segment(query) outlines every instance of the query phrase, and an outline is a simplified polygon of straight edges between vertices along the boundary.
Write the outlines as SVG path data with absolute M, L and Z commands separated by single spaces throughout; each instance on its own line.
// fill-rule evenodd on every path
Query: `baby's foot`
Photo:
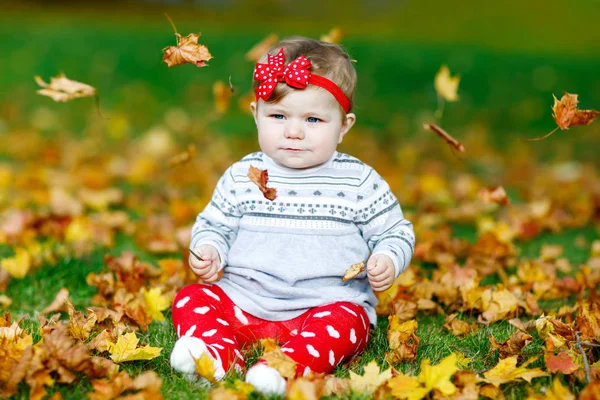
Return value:
M 286 381 L 277 370 L 267 365 L 263 362 L 259 362 L 253 366 L 248 370 L 244 381 L 254 386 L 257 391 L 265 395 L 284 395 L 286 390 Z
M 205 343 L 200 338 L 184 336 L 177 340 L 171 354 L 170 361 L 172 368 L 182 373 L 190 380 L 200 379 L 196 373 L 196 366 L 195 359 L 199 359 L 205 352 L 210 358 L 214 360 L 215 374 L 215 379 L 219 380 L 223 379 L 225 372 L 219 360 L 215 360 L 208 350 Z M 204 378 L 200 378 L 201 381 L 205 381 L 208 385 L 208 381 Z

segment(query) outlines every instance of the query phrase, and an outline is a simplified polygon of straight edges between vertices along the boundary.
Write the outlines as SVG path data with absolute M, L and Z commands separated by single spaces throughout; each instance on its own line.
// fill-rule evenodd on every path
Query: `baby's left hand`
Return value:
M 395 276 L 395 268 L 392 260 L 389 256 L 382 254 L 376 254 L 371 256 L 367 262 L 367 274 L 370 284 L 374 291 L 379 292 L 389 289 L 393 284 Z

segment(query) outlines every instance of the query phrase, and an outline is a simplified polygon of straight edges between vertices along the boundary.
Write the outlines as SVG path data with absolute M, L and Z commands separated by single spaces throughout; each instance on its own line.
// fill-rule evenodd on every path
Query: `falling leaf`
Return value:
M 139 340 L 136 336 L 135 332 L 131 332 L 124 335 L 119 336 L 116 343 L 108 342 L 108 351 L 110 352 L 112 360 L 117 363 L 136 360 L 149 360 L 159 356 L 162 348 L 152 347 L 148 345 L 138 348 L 137 347 Z
M 263 55 L 266 54 L 269 49 L 279 41 L 278 34 L 272 33 L 265 38 L 254 46 L 245 54 L 246 60 L 254 62 L 258 62 Z
M 371 394 L 381 385 L 392 378 L 391 367 L 381 373 L 379 367 L 375 361 L 372 361 L 365 366 L 364 369 L 363 375 L 359 375 L 349 370 L 350 380 L 350 388 L 357 393 Z
M 344 32 L 338 27 L 334 27 L 326 34 L 321 36 L 320 40 L 326 42 L 332 43 L 334 44 L 338 44 L 340 43 L 343 36 L 344 36 Z
M 277 370 L 284 378 L 291 379 L 296 376 L 296 363 L 288 356 L 282 352 L 280 348 L 275 349 L 264 353 L 261 358 L 271 367 Z
M 264 197 L 272 201 L 276 200 L 276 195 L 277 189 L 267 187 L 268 181 L 268 171 L 259 169 L 254 167 L 255 166 L 250 165 L 248 173 L 248 177 L 252 182 L 256 184 L 262 193 L 263 193 Z
M 222 81 L 216 81 L 213 85 L 213 93 L 214 99 L 215 109 L 217 113 L 222 114 L 228 110 L 231 97 L 232 93 L 228 86 Z
M 342 282 L 345 282 L 354 278 L 358 275 L 366 270 L 364 261 L 352 265 L 345 273 L 342 279 Z
M 587 125 L 594 121 L 595 118 L 600 115 L 600 112 L 593 110 L 577 110 L 578 99 L 578 95 L 565 92 L 560 101 L 553 95 L 554 100 L 554 104 L 552 108 L 553 114 L 553 118 L 561 130 L 567 130 L 570 126 Z
M 218 382 L 215 378 L 216 369 L 214 363 L 215 365 L 215 360 L 210 357 L 205 351 L 198 359 L 194 359 L 196 366 L 196 371 L 200 377 L 207 379 L 211 383 L 215 384 Z
M 485 203 L 495 203 L 504 206 L 509 204 L 510 200 L 507 195 L 505 189 L 501 186 L 494 188 L 484 188 L 479 191 L 478 194 L 479 199 Z
M 67 311 L 66 303 L 69 299 L 69 291 L 65 288 L 61 288 L 54 299 L 51 304 L 41 311 L 41 314 L 45 314 L 50 313 Z
M 453 148 L 461 152 L 465 152 L 464 146 L 457 140 L 451 136 L 444 130 L 440 127 L 435 124 L 423 124 L 423 128 L 426 130 L 431 130 L 437 134 L 449 144 Z
M 499 360 L 498 364 L 490 370 L 484 373 L 480 381 L 486 382 L 498 387 L 502 384 L 513 381 L 517 379 L 522 379 L 530 383 L 533 378 L 546 376 L 549 375 L 538 368 L 529 369 L 525 368 L 533 360 L 530 360 L 520 367 L 516 367 L 517 361 L 517 356 L 512 356 Z
M 201 34 L 192 33 L 185 37 L 182 37 L 179 33 L 175 33 L 177 40 L 177 46 L 168 46 L 163 49 L 163 61 L 167 63 L 169 67 L 175 66 L 188 63 L 193 64 L 199 67 L 209 66 L 205 63 L 210 60 L 212 57 L 207 47 L 198 43 L 198 40 Z
M 460 76 L 456 75 L 453 77 L 451 77 L 449 68 L 445 65 L 442 65 L 439 70 L 435 76 L 434 82 L 434 86 L 438 96 L 450 102 L 457 101 L 459 98 L 457 92 L 460 81 Z
M 89 85 L 68 79 L 64 74 L 59 74 L 58 76 L 52 77 L 49 84 L 44 81 L 41 77 L 36 76 L 34 78 L 37 84 L 43 88 L 38 90 L 37 93 L 51 98 L 57 102 L 65 102 L 76 98 L 87 97 L 91 97 L 96 95 L 96 89 Z
M 566 352 L 562 351 L 557 355 L 550 354 L 546 354 L 545 358 L 547 370 L 551 373 L 560 372 L 564 374 L 570 374 L 574 372 L 579 369 L 579 364 L 575 363 L 572 356 Z
M 165 296 L 161 293 L 163 291 L 159 288 L 153 288 L 148 291 L 142 289 L 143 294 L 148 313 L 151 316 L 153 320 L 163 321 L 165 318 L 161 311 L 163 311 L 169 308 L 171 304 L 172 299 Z

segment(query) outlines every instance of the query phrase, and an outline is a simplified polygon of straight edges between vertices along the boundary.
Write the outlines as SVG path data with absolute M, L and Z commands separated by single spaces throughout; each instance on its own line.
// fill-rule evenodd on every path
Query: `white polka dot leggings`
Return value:
M 221 362 L 225 371 L 236 365 L 244 368 L 244 361 L 239 349 L 242 347 L 267 337 L 275 338 L 281 345 L 281 350 L 297 363 L 297 375 L 300 376 L 313 371 L 317 373 L 330 373 L 338 364 L 363 350 L 367 344 L 369 333 L 369 322 L 365 311 L 361 306 L 348 302 L 338 302 L 314 308 L 293 319 L 275 322 L 261 319 L 244 312 L 236 306 L 219 286 L 207 284 L 194 284 L 183 288 L 175 297 L 172 310 L 172 319 L 178 336 L 193 336 L 203 340 L 212 356 Z

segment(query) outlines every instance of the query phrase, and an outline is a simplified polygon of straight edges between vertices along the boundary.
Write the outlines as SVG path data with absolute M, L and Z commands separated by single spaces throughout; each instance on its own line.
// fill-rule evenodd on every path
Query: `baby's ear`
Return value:
M 356 121 L 356 117 L 354 113 L 347 113 L 345 117 L 344 122 L 341 128 L 338 144 L 341 143 L 344 137 L 353 126 Z
M 254 118 L 255 122 L 255 123 L 258 127 L 257 109 L 257 103 L 253 101 L 253 102 L 250 103 L 250 110 Z

